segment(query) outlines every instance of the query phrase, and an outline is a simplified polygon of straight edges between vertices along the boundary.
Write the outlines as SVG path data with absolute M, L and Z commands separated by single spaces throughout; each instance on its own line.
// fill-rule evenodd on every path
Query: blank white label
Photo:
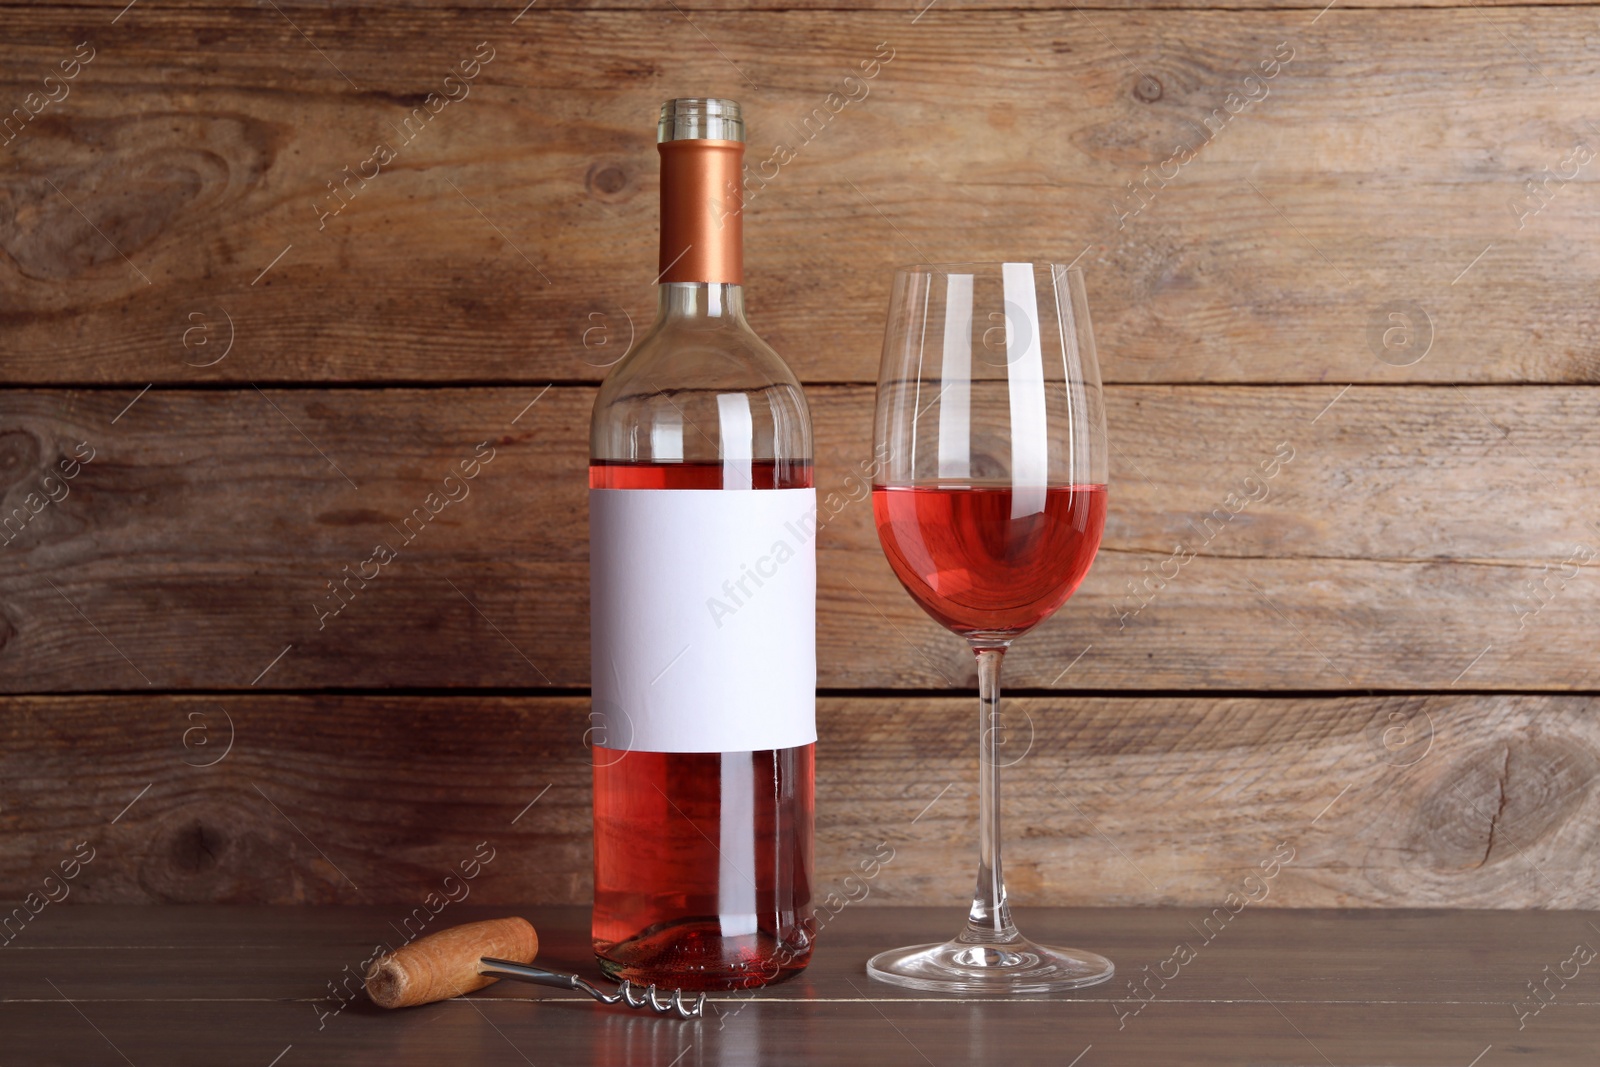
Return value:
M 606 748 L 658 752 L 737 752 L 788 748 L 815 742 L 815 489 L 769 490 L 590 490 L 591 648 L 594 742 Z

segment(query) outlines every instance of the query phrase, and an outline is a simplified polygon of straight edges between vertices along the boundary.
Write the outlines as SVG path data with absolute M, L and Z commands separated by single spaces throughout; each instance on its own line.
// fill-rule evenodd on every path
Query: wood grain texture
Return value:
M 1006 705 L 1007 884 L 1021 906 L 1156 904 L 1218 908 L 1238 893 L 1265 907 L 1348 906 L 1597 907 L 1600 875 L 1596 870 L 1600 722 L 1594 697 L 1485 696 L 1260 698 L 1062 697 L 1017 697 Z M 588 706 L 584 697 L 227 695 L 7 698 L 0 720 L 1 826 L 0 899 L 19 900 L 86 840 L 95 854 L 72 884 L 73 902 L 419 903 L 475 855 L 483 863 L 465 898 L 475 905 L 585 902 L 590 892 Z M 893 852 L 869 884 L 866 904 L 948 904 L 954 917 L 971 888 L 975 834 L 974 701 L 971 697 L 823 697 L 819 709 L 816 897 L 836 910 L 861 894 L 861 861 Z
M 1166 1004 L 1119 1032 L 1112 1007 L 1104 1002 L 993 1002 L 982 1005 L 931 997 L 919 1002 L 799 1003 L 758 998 L 726 1006 L 731 1018 L 688 1029 L 617 1009 L 483 1000 L 455 1001 L 395 1017 L 375 1018 L 352 1008 L 318 1032 L 312 1005 L 279 1000 L 229 1004 L 212 1000 L 150 1004 L 129 998 L 79 1006 L 136 1064 L 145 1061 L 193 1067 L 225 1062 L 267 1063 L 290 1048 L 290 1058 L 310 1051 L 351 1067 L 428 1067 L 464 1056 L 484 1067 L 526 1067 L 527 1062 L 655 1067 L 719 1067 L 752 1063 L 782 1067 L 848 1062 L 914 1067 L 1004 1062 L 1022 1067 L 1059 1067 L 1090 1046 L 1093 1064 L 1120 1067 L 1179 1062 L 1196 1067 L 1236 1067 L 1239 1063 L 1322 1064 L 1319 1047 L 1335 1062 L 1431 1067 L 1442 1053 L 1470 1058 L 1493 1044 L 1505 1064 L 1533 1067 L 1589 1067 L 1600 1009 L 1582 1002 L 1551 1005 L 1525 1035 L 1517 1032 L 1507 999 L 1494 1006 L 1337 1003 L 1282 1004 L 1272 997 L 1248 1002 Z M 25 1062 L 68 1065 L 119 1061 L 106 1043 L 61 997 L 46 1003 L 0 1003 L 0 1019 Z M 869 981 L 860 968 L 848 976 L 860 988 Z M 29 986 L 49 997 L 50 987 L 41 980 Z
M 1589 11 L 1548 6 L 1515 9 L 1131 12 L 930 10 L 736 12 L 594 11 L 435 9 L 399 5 L 295 8 L 294 19 L 266 7 L 140 6 L 112 26 L 108 6 L 8 8 L 0 112 L 18 105 L 80 40 L 98 49 L 71 89 L 1 147 L 10 177 L 0 195 L 0 334 L 9 356 L 0 372 L 10 382 L 583 381 L 596 379 L 651 316 L 656 200 L 653 113 L 671 95 L 738 95 L 751 111 L 751 161 L 758 164 L 835 90 L 869 94 L 830 117 L 749 206 L 750 301 L 761 330 L 809 381 L 871 381 L 891 266 L 908 261 L 1083 256 L 1108 379 L 1128 382 L 1595 381 L 1597 334 L 1589 299 L 1600 279 L 1600 213 L 1586 176 L 1550 186 L 1548 206 L 1521 224 L 1507 205 L 1591 134 L 1582 106 L 1597 71 Z M 322 228 L 316 199 L 374 152 L 482 41 L 495 50 L 466 99 L 448 105 Z M 1283 41 L 1294 58 L 1213 137 L 1203 127 Z M 1126 188 L 1185 144 L 1209 140 L 1136 217 Z M 1401 353 L 1376 344 L 1404 304 L 1418 335 Z M 882 40 L 895 55 L 861 90 L 843 84 Z
M 1503 1009 L 1508 979 L 1520 972 L 1538 973 L 1550 950 L 1596 917 L 1593 912 L 1536 910 L 1263 908 L 1251 910 L 1208 948 L 1209 964 L 1183 971 L 1183 980 L 1168 988 L 1170 1003 L 1258 1002 L 1263 995 L 1249 987 L 1251 973 L 1271 975 L 1268 996 L 1304 1003 L 1387 1001 L 1421 1008 L 1456 1002 Z M 47 913 L 0 957 L 0 1003 L 13 1002 L 20 983 L 36 979 L 42 961 L 49 960 L 63 984 L 85 1000 L 121 1000 L 143 965 L 152 1000 L 211 1000 L 232 968 L 230 993 L 244 999 L 325 994 L 315 977 L 337 973 L 352 955 L 395 936 L 389 924 L 405 914 L 401 906 L 273 907 L 234 905 L 153 906 L 99 904 Z M 825 937 L 810 965 L 797 979 L 762 989 L 751 1004 L 834 999 L 890 1005 L 923 999 L 921 992 L 861 981 L 861 965 L 870 951 L 921 936 L 949 919 L 944 907 L 863 906 L 846 907 L 824 926 Z M 1113 955 L 1127 973 L 1154 955 L 1170 953 L 1170 939 L 1207 915 L 1201 908 L 1025 908 L 1022 920 L 1040 937 L 1088 945 Z M 437 922 L 472 922 L 513 911 L 535 925 L 541 940 L 539 959 L 562 970 L 585 971 L 593 965 L 587 906 L 479 905 L 468 900 Z M 479 1002 L 587 1004 L 581 994 L 505 982 L 478 993 Z M 188 965 L 155 969 L 132 951 L 91 956 L 94 946 L 163 945 Z M 1114 984 L 1039 999 L 1062 1007 L 1122 1000 L 1127 990 Z M 1600 995 L 1575 983 L 1557 1003 L 1600 1007 Z M 258 954 L 260 967 L 246 972 L 237 969 L 238 952 Z M 713 995 L 712 1004 L 737 1003 L 742 993 Z
M 146 1062 L 194 1065 L 307 1061 L 363 1065 L 429 1065 L 463 1060 L 492 1067 L 545 1063 L 677 1067 L 858 1062 L 901 1064 L 1007 1063 L 1058 1067 L 1071 1061 L 1114 1065 L 1297 1063 L 1396 1064 L 1465 1063 L 1486 1052 L 1498 1063 L 1570 1067 L 1591 1063 L 1600 1004 L 1583 978 L 1571 982 L 1520 1030 L 1511 1003 L 1528 979 L 1569 955 L 1576 940 L 1593 944 L 1593 913 L 1248 911 L 1208 944 L 1139 1011 L 1124 979 L 1169 958 L 1174 940 L 1199 941 L 1189 927 L 1206 913 L 1174 909 L 1036 909 L 1022 916 L 1035 937 L 1101 949 L 1119 964 L 1118 980 L 1074 994 L 1020 998 L 938 998 L 869 981 L 862 964 L 873 951 L 930 936 L 950 923 L 949 909 L 847 908 L 825 929 L 810 967 L 794 981 L 760 991 L 713 996 L 704 1023 L 677 1023 L 595 1005 L 577 995 L 503 982 L 468 997 L 412 1011 L 385 1013 L 354 1000 L 336 1013 L 327 986 L 391 933 L 395 908 L 89 907 L 62 910 L 26 950 L 0 952 L 0 1016 L 11 1054 L 28 1063 Z M 584 910 L 528 908 L 558 966 L 589 972 Z M 460 919 L 493 914 L 468 904 Z
M 1158 3 L 1134 3 L 1130 0 L 1094 0 L 1093 4 L 1073 6 L 1070 0 L 972 0 L 957 7 L 934 3 L 907 4 L 902 0 L 870 0 L 846 5 L 839 0 L 713 0 L 709 2 L 677 4 L 688 15 L 721 15 L 744 12 L 880 12 L 920 23 L 935 15 L 956 18 L 969 11 L 1120 11 L 1213 10 L 1278 11 L 1308 8 L 1312 17 L 1329 5 L 1307 0 L 1162 0 Z M 526 6 L 533 12 L 660 12 L 650 0 L 542 0 Z M 310 20 L 346 9 L 372 8 L 371 0 L 293 0 L 277 5 L 287 12 Z M 1451 7 L 1453 0 L 1340 0 L 1331 10 Z M 487 0 L 459 0 L 453 8 L 487 10 L 521 23 L 533 16 L 519 5 Z M 115 0 L 81 0 L 72 7 L 105 10 L 107 21 L 126 5 Z M 216 8 L 216 0 L 174 0 L 163 8 L 207 11 Z M 427 7 L 427 0 L 383 0 L 383 7 L 401 10 Z M 1528 0 L 1487 0 L 1482 6 L 1528 7 Z M 1593 0 L 1552 0 L 1548 6 L 1593 6 Z
M 0 686 L 9 691 L 437 686 L 581 687 L 587 685 L 586 432 L 592 389 L 174 391 L 157 386 L 134 402 L 136 391 L 0 393 L 0 520 L 10 520 L 41 487 L 43 474 L 85 441 L 97 451 L 60 503 L 47 504 L 0 553 Z M 1130 387 L 1111 389 L 1112 479 L 1108 533 L 1096 567 L 1069 606 L 1015 646 L 1006 675 L 1012 687 L 1097 689 L 1588 689 L 1595 665 L 1581 654 L 1600 619 L 1600 587 L 1585 560 L 1600 554 L 1590 509 L 1600 457 L 1586 388 Z M 819 684 L 826 688 L 943 688 L 975 685 L 970 653 L 906 597 L 878 549 L 860 470 L 870 453 L 870 387 L 812 388 L 824 525 L 820 535 Z M 462 498 L 427 520 L 427 502 L 461 462 L 492 453 Z M 381 569 L 367 563 L 379 541 L 399 554 Z M 1268 479 L 1261 464 L 1293 452 Z
M 882 842 L 894 848 L 866 903 L 958 906 L 970 888 L 972 701 L 970 655 L 907 599 L 878 552 L 860 482 L 889 269 L 910 260 L 1078 257 L 1088 270 L 1114 441 L 1111 520 L 1099 562 L 1073 603 L 1011 652 L 1008 795 L 1010 886 L 1023 904 L 1188 904 L 1200 924 L 1282 847 L 1293 852 L 1203 989 L 1121 1031 L 1102 1000 L 1092 1062 L 1238 1061 L 1466 1063 L 1490 1042 L 1545 1065 L 1592 1053 L 1594 999 L 1562 1001 L 1528 1033 L 1491 1020 L 1556 953 L 1535 923 L 1517 928 L 1517 962 L 1476 971 L 1420 947 L 1416 972 L 1343 947 L 1351 936 L 1258 915 L 1296 906 L 1599 907 L 1596 698 L 1492 691 L 1596 691 L 1591 636 L 1599 622 L 1596 404 L 1600 214 L 1586 165 L 1529 193 L 1594 138 L 1592 9 L 1310 0 L 1077 5 L 1052 1 L 831 8 L 821 0 L 682 7 L 617 3 L 154 4 L 0 6 L 0 352 L 0 638 L 0 693 L 100 692 L 0 699 L 0 900 L 22 900 L 83 841 L 95 848 L 71 902 L 384 903 L 398 924 L 450 873 L 488 854 L 468 905 L 584 901 L 590 891 L 584 448 L 592 388 L 652 316 L 656 198 L 652 118 L 662 98 L 716 93 L 745 101 L 754 166 L 783 142 L 799 149 L 749 205 L 750 299 L 756 324 L 812 386 L 826 524 L 820 539 L 818 895 L 825 898 Z M 81 1062 L 106 1052 L 70 1008 L 12 992 L 105 997 L 89 1013 L 149 1062 L 240 1062 L 235 1036 L 264 1064 L 311 1026 L 302 955 L 271 953 L 232 1018 L 177 993 L 236 981 L 233 950 L 156 981 L 171 1007 L 125 1003 L 131 972 L 53 939 L 76 909 L 52 904 L 26 932 L 66 993 L 0 952 L 0 1029 L 29 1062 Z M 873 1060 L 927 1059 L 864 1004 L 833 1018 L 768 1003 L 690 1054 L 639 1019 L 534 1034 L 552 1004 L 494 1034 L 463 1010 L 429 1031 L 348 1029 L 341 1062 L 404 1045 L 427 1062 L 512 1055 L 509 1033 L 563 1062 L 784 1062 L 821 1028 Z M 958 1043 L 1007 1062 L 1070 1060 L 1082 1027 L 1011 1004 L 964 1016 L 910 1000 L 888 1010 L 935 1054 Z M 1162 959 L 1179 922 L 1097 925 L 1122 962 Z M 59 101 L 32 97 L 81 41 L 94 51 Z M 489 49 L 467 96 L 432 112 L 452 70 Z M 398 557 L 337 601 L 328 586 L 363 566 L 383 540 Z M 1322 982 L 1341 967 L 1389 976 L 1377 994 Z M 1277 57 L 1263 97 L 1227 117 L 1262 61 Z M 379 174 L 340 185 L 382 143 L 399 148 Z M 881 41 L 894 54 L 865 85 L 845 82 Z M 444 506 L 445 476 L 476 460 L 465 498 Z M 53 502 L 47 472 L 92 454 Z M 876 908 L 899 940 L 927 919 Z M 1476 963 L 1497 949 L 1443 925 Z M 1328 949 L 1295 973 L 1295 941 Z M 844 999 L 840 968 L 814 989 Z

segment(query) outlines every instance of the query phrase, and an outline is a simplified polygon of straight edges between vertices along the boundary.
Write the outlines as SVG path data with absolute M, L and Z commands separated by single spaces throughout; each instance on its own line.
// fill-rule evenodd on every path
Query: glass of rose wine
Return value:
M 1106 446 L 1102 395 L 1082 272 L 1050 264 L 996 263 L 914 266 L 895 273 L 877 391 L 874 446 L 882 464 L 873 486 L 874 517 L 881 545 L 900 582 L 928 615 L 967 640 L 976 655 L 979 696 L 979 855 L 975 893 L 965 928 L 951 941 L 883 951 L 867 963 L 870 976 L 897 985 L 955 993 L 1012 994 L 1060 991 L 1109 980 L 1114 964 L 1093 952 L 1036 945 L 1016 931 L 1007 901 L 1001 861 L 1001 663 L 1009 644 L 1060 608 L 1084 579 L 1100 543 L 1106 512 Z

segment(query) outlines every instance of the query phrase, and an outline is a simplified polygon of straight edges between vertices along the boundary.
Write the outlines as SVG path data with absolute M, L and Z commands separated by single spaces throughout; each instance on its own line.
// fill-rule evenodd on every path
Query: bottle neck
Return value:
M 672 282 L 658 285 L 658 320 L 683 324 L 700 323 L 746 326 L 743 288 L 739 284 L 695 282 Z
M 742 173 L 744 145 L 737 140 L 693 139 L 658 143 L 661 165 L 660 283 L 720 284 L 736 288 L 743 282 L 742 245 Z

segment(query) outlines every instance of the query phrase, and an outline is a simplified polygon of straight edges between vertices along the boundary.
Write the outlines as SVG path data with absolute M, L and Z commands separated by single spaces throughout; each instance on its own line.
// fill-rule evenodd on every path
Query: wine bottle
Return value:
M 661 223 L 657 321 L 609 375 L 598 392 L 591 423 L 590 512 L 592 703 L 590 730 L 594 768 L 594 951 L 608 976 L 692 989 L 748 988 L 792 977 L 810 956 L 815 724 L 815 497 L 809 412 L 796 376 L 746 323 L 742 285 L 742 170 L 744 123 L 736 101 L 680 98 L 662 105 L 659 124 Z

